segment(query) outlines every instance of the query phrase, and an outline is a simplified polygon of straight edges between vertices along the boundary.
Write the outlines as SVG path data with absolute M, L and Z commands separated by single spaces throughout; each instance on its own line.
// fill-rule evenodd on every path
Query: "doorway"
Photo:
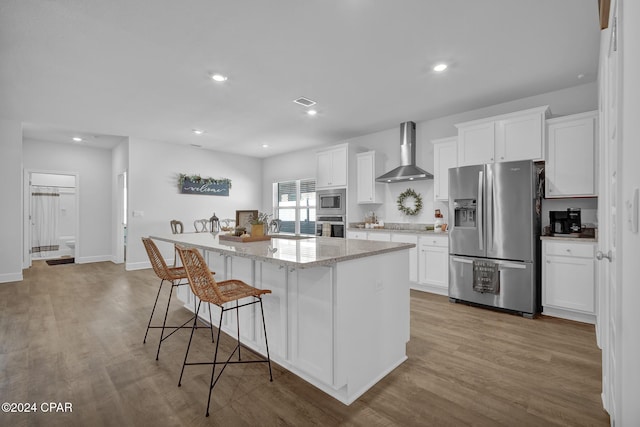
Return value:
M 127 232 L 127 173 L 126 171 L 118 175 L 117 180 L 117 206 L 117 221 L 116 228 L 117 232 L 116 241 L 116 256 L 115 263 L 122 263 L 126 262 Z
M 77 174 L 61 172 L 35 171 L 25 171 L 25 248 L 24 261 L 25 267 L 30 267 L 33 260 L 48 260 L 62 258 L 76 258 L 78 247 L 78 195 Z

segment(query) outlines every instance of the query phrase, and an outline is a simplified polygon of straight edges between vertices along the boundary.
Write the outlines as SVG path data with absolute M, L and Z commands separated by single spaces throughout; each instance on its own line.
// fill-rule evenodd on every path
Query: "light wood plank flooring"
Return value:
M 518 426 L 609 426 L 609 419 L 600 402 L 601 378 L 600 357 L 593 326 L 546 317 L 533 320 L 461 304 L 451 304 L 446 297 L 411 291 L 411 340 L 407 347 L 409 359 L 350 406 L 344 405 L 276 365 L 272 384 L 264 364 L 229 366 L 213 392 L 211 418 L 204 418 L 210 366 L 187 367 L 182 387 L 176 387 L 189 331 L 180 331 L 163 343 L 159 361 L 154 360 L 159 330 L 152 331 L 146 345 L 141 343 L 159 281 L 150 270 L 125 272 L 123 266 L 106 263 L 49 266 L 38 261 L 24 273 L 24 282 L 0 284 L 0 401 L 6 402 L 72 402 L 73 413 L 0 414 L 0 426 L 188 426 L 217 425 L 230 426 L 283 425 Z M 191 353 L 200 360 L 211 358 L 213 348 L 208 330 L 198 330 Z M 172 302 L 171 319 L 176 322 L 190 318 L 187 311 Z M 228 350 L 233 342 L 225 337 L 221 344 Z M 158 304 L 166 303 L 166 292 Z

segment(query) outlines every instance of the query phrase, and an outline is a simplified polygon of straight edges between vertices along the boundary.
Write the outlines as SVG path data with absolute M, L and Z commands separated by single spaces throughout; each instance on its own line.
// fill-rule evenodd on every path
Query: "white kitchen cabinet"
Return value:
M 357 153 L 356 158 L 357 188 L 357 203 L 362 204 L 380 204 L 384 202 L 384 184 L 375 181 L 377 175 L 381 170 L 380 156 L 376 156 L 375 150 L 362 153 Z
M 415 288 L 430 292 L 444 295 L 448 295 L 448 273 L 449 269 L 448 248 L 448 235 L 430 235 L 421 236 L 419 240 L 418 265 L 419 272 L 418 279 L 419 286 Z
M 316 189 L 328 188 L 347 187 L 347 182 L 348 148 L 347 143 L 328 149 L 316 152 L 317 167 L 316 174 Z
M 522 160 L 544 160 L 544 134 L 545 119 L 549 112 L 548 105 L 535 108 L 463 123 L 457 124 L 458 132 L 458 165 L 462 166 L 498 162 L 502 162 Z
M 542 302 L 544 314 L 591 323 L 595 323 L 595 262 L 594 258 L 595 242 L 567 242 L 552 240 L 544 240 L 542 246 Z
M 434 140 L 432 141 L 434 152 L 434 196 L 435 200 L 440 200 L 444 201 L 448 200 L 449 176 L 448 172 L 449 168 L 457 167 L 457 137 L 451 137 Z
M 496 122 L 495 157 L 495 162 L 526 160 L 544 160 L 544 152 L 545 111 L 549 110 L 546 106 L 541 109 L 529 110 L 528 112 L 506 117 Z
M 459 166 L 474 165 L 494 162 L 495 122 L 492 120 L 479 123 L 456 125 L 458 128 L 458 162 Z
M 367 240 L 367 233 L 364 231 L 347 231 L 346 235 L 347 239 L 352 239 Z
M 418 234 L 398 233 L 391 233 L 391 242 L 412 243 L 416 245 L 416 247 L 410 249 L 409 252 L 410 261 L 409 262 L 409 278 L 410 282 L 414 283 L 418 281 Z
M 598 116 L 597 111 L 579 114 L 551 119 L 547 121 L 548 145 L 545 174 L 546 178 L 545 187 L 545 198 L 572 197 L 595 197 L 597 193 L 596 171 L 597 167 L 596 155 L 598 130 L 597 126 Z
M 367 233 L 367 240 L 376 241 L 390 242 L 391 240 L 391 234 L 387 232 L 371 232 Z

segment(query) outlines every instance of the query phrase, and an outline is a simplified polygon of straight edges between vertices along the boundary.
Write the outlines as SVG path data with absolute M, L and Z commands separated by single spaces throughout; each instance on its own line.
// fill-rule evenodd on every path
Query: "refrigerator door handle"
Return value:
M 454 262 L 457 262 L 469 264 L 473 264 L 473 260 L 469 259 L 459 258 L 455 257 L 450 259 Z
M 478 198 L 476 207 L 477 211 L 478 233 L 479 249 L 483 251 L 484 247 L 483 234 L 484 234 L 483 225 L 484 218 L 483 212 L 484 208 L 483 201 L 483 185 L 484 177 L 483 171 L 479 171 L 478 176 Z
M 487 181 L 488 185 L 487 198 L 487 226 L 487 241 L 489 250 L 493 250 L 494 246 L 494 234 L 493 236 L 495 219 L 494 216 L 494 179 L 493 174 L 490 167 L 487 172 Z

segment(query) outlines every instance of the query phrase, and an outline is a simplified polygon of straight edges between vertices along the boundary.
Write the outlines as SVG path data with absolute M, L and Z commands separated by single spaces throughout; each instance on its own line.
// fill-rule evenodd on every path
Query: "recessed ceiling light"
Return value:
M 317 113 L 317 111 L 312 109 L 310 110 L 309 111 L 308 109 L 307 114 L 311 116 L 315 116 Z
M 266 144 L 262 144 L 262 148 L 269 148 L 269 145 L 265 143 Z
M 223 82 L 227 80 L 228 78 L 229 77 L 219 74 L 213 74 L 211 77 L 214 81 L 219 82 Z
M 71 139 L 75 142 L 81 142 L 84 140 L 80 137 L 74 137 Z
M 447 69 L 447 64 L 441 63 L 433 67 L 433 70 L 437 72 L 441 72 Z
M 193 129 L 192 132 L 197 135 L 200 135 L 204 133 L 204 131 L 199 129 Z
M 578 74 L 577 77 L 579 79 L 581 79 L 585 77 L 586 76 L 582 73 L 580 74 Z

